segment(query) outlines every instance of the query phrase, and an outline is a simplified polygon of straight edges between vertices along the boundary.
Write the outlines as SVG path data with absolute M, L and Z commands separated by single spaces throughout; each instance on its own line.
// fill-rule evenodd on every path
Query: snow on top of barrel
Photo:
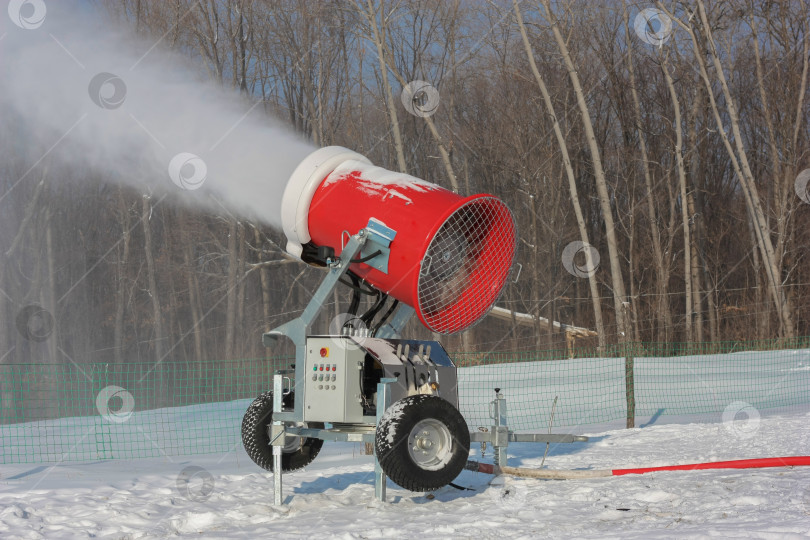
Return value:
M 439 189 L 437 185 L 404 173 L 395 172 L 357 160 L 347 160 L 334 170 L 326 179 L 323 184 L 324 187 L 341 180 L 353 172 L 360 172 L 359 176 L 354 174 L 353 179 L 361 189 L 372 195 L 377 193 L 390 192 L 399 198 L 408 199 L 406 195 L 392 190 L 391 188 L 395 187 L 422 193 Z

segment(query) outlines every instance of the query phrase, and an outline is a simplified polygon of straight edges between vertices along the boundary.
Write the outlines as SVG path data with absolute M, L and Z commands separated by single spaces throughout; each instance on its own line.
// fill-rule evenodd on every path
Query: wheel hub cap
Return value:
M 438 470 L 448 463 L 452 457 L 453 451 L 453 442 L 449 429 L 441 422 L 432 418 L 428 418 L 417 423 L 411 431 L 408 440 L 410 458 L 421 468 L 427 470 Z

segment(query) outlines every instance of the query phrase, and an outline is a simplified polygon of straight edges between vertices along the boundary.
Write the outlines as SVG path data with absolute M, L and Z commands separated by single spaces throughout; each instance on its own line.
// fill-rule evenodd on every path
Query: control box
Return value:
M 363 421 L 363 414 L 361 390 L 361 378 L 365 351 L 349 338 L 344 336 L 307 337 L 306 356 L 306 377 L 304 383 L 305 392 L 304 422 L 323 422 L 358 423 Z

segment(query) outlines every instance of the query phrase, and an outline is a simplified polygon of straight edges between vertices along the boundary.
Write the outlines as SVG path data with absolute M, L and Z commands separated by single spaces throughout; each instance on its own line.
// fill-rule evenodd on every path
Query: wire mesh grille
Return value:
M 417 308 L 425 325 L 431 330 L 443 334 L 451 334 L 472 326 L 482 319 L 493 305 L 503 289 L 515 255 L 516 233 L 512 214 L 503 202 L 493 197 L 482 197 L 469 202 L 454 212 L 442 225 L 432 240 L 421 263 L 418 285 Z

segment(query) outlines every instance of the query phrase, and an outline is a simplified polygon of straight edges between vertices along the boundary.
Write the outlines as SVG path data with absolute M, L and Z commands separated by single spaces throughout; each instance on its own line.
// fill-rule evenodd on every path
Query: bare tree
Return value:
M 674 328 L 670 308 L 668 293 L 669 274 L 661 243 L 661 229 L 658 225 L 659 219 L 656 210 L 653 184 L 646 138 L 642 125 L 642 114 L 640 102 L 638 95 L 633 56 L 633 49 L 629 26 L 627 8 L 623 1 L 623 15 L 625 34 L 625 38 L 627 45 L 627 61 L 630 91 L 633 103 L 635 125 L 638 137 L 642 168 L 646 190 L 644 197 L 647 214 L 650 225 L 650 235 L 652 242 L 657 284 L 656 290 L 658 299 L 657 310 L 660 319 L 658 336 L 660 341 L 667 342 Z
M 586 245 L 590 245 L 587 228 L 580 203 L 576 180 L 568 150 L 568 146 L 560 126 L 551 97 L 535 61 L 518 2 L 514 0 L 513 4 L 517 22 L 532 72 L 543 97 L 544 102 L 552 123 L 556 139 L 562 155 L 562 159 L 568 181 L 570 198 L 574 209 L 581 239 Z M 594 316 L 600 348 L 605 348 L 605 330 L 602 315 L 599 295 L 595 272 L 588 272 L 588 280 L 593 304 Z M 587 268 L 592 269 L 596 267 L 590 249 L 584 249 Z
M 386 39 L 388 19 L 391 14 L 385 12 L 385 2 L 381 1 L 380 6 L 375 8 L 373 0 L 367 0 L 366 6 L 361 5 L 360 0 L 356 0 L 355 4 L 358 11 L 364 18 L 370 32 L 368 37 L 376 47 L 379 64 L 381 82 L 391 130 L 394 140 L 394 147 L 397 159 L 397 165 L 400 172 L 407 172 L 402 136 L 396 106 L 388 76 L 388 63 L 386 59 Z
M 152 225 L 153 209 L 151 196 L 144 194 L 141 199 L 141 221 L 144 237 L 143 250 L 147 265 L 147 291 L 151 301 L 152 311 L 152 316 L 154 355 L 157 363 L 161 363 L 165 359 L 164 348 L 165 343 L 163 317 L 156 276 L 158 271 L 154 256 L 154 246 Z
M 744 195 L 746 206 L 753 224 L 758 247 L 762 256 L 770 290 L 780 322 L 780 333 L 789 338 L 794 337 L 793 310 L 790 300 L 785 294 L 781 278 L 781 273 L 761 203 L 759 194 L 743 143 L 743 138 L 740 129 L 740 119 L 735 99 L 730 91 L 703 2 L 698 0 L 697 5 L 697 15 L 691 24 L 684 23 L 670 13 L 680 26 L 688 32 L 692 40 L 694 54 L 711 102 L 718 131 L 727 150 Z M 706 53 L 712 64 L 725 101 L 726 111 L 734 141 L 734 147 L 730 140 L 712 91 L 712 84 L 703 57 Z M 699 23 L 705 43 L 705 51 L 701 48 L 699 40 L 693 25 Z M 656 2 L 660 9 L 665 10 L 661 2 Z
M 556 17 L 551 8 L 549 0 L 541 0 L 550 24 L 553 36 L 561 54 L 575 92 L 593 168 L 594 176 L 605 226 L 613 297 L 618 339 L 622 342 L 629 339 L 629 327 L 626 322 L 625 312 L 627 305 L 625 289 L 620 261 L 618 240 L 617 240 L 610 194 L 609 195 L 606 177 L 602 164 L 601 155 L 596 139 L 585 94 L 576 68 Z

